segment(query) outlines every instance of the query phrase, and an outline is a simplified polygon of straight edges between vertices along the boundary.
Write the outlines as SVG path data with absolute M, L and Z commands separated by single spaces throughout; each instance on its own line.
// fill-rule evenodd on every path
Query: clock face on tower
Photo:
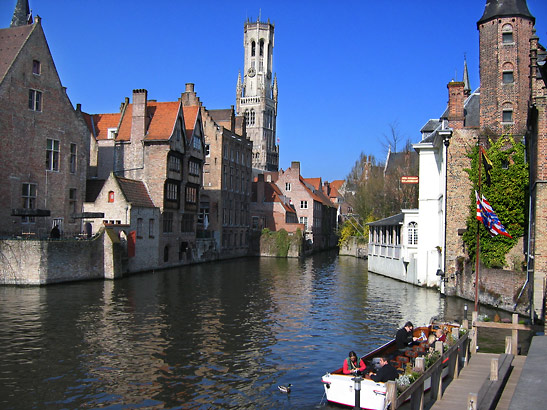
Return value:
M 252 66 L 250 69 L 249 67 L 248 73 L 249 77 L 254 77 L 256 73 L 255 69 Z

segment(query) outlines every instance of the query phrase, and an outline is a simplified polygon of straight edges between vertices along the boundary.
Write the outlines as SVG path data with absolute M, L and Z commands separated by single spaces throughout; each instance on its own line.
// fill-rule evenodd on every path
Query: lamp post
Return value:
M 468 306 L 466 303 L 464 306 L 464 319 L 467 320 L 468 316 L 467 317 L 468 311 Z
M 442 124 L 442 128 L 438 134 L 442 139 L 444 146 L 444 172 L 445 176 L 444 197 L 444 238 L 443 261 L 443 267 L 444 277 L 441 278 L 440 290 L 441 294 L 445 294 L 446 263 L 446 258 L 447 244 L 446 240 L 447 222 L 447 177 L 448 149 L 453 132 L 454 131 L 450 128 L 445 129 L 444 118 Z
M 354 381 L 355 403 L 354 410 L 360 410 L 361 406 L 360 405 L 360 396 L 361 384 L 362 378 L 359 376 L 357 376 L 351 379 Z

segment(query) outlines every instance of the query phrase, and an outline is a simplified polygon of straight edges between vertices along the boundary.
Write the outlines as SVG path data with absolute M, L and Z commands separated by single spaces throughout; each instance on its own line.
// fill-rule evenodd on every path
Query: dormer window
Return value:
M 33 71 L 32 69 L 33 74 L 38 75 L 42 74 L 41 73 L 41 65 L 40 61 L 36 60 L 33 60 Z
M 117 131 L 117 128 L 108 128 L 107 133 L 107 138 L 110 139 L 115 139 Z

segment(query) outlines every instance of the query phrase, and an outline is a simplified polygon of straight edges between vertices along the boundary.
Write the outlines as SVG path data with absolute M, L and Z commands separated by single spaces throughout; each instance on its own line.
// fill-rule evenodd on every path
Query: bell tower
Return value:
M 272 70 L 274 39 L 274 25 L 269 22 L 261 22 L 258 18 L 256 22 L 247 21 L 244 26 L 244 65 L 243 76 L 239 73 L 236 91 L 236 114 L 245 116 L 247 135 L 253 142 L 252 167 L 258 169 L 266 171 L 277 171 L 279 164 L 279 148 L 276 142 L 276 126 L 277 104 L 277 80 Z
M 533 34 L 535 19 L 529 11 L 525 0 L 487 0 L 483 16 L 477 23 L 479 34 L 480 72 L 480 126 L 481 132 L 490 131 L 496 134 L 509 133 L 516 135 L 523 135 L 526 129 L 528 102 L 530 94 L 529 65 L 530 41 Z

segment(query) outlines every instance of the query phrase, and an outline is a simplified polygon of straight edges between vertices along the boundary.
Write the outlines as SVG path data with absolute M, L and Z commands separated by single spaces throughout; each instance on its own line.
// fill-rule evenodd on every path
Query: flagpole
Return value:
M 479 271 L 480 249 L 480 221 L 477 220 L 476 250 L 475 276 L 475 307 L 474 311 L 478 313 L 479 302 L 478 298 L 479 282 Z M 478 142 L 479 147 L 478 166 L 478 189 L 479 201 L 482 195 L 481 188 L 481 169 L 482 153 L 480 139 Z

